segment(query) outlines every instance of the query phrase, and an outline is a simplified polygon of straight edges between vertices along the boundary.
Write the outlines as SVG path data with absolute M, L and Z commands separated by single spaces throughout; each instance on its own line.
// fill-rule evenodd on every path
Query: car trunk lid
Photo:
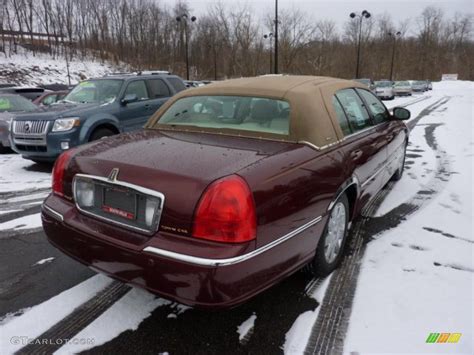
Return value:
M 118 169 L 117 180 L 160 192 L 165 196 L 164 208 L 161 217 L 160 230 L 185 235 L 191 235 L 194 210 L 203 192 L 210 183 L 217 179 L 237 172 L 267 157 L 287 148 L 291 143 L 198 133 L 188 133 L 151 130 L 142 130 L 137 132 L 116 136 L 79 148 L 68 172 L 70 182 L 74 174 L 79 173 L 104 177 L 108 177 L 113 169 Z

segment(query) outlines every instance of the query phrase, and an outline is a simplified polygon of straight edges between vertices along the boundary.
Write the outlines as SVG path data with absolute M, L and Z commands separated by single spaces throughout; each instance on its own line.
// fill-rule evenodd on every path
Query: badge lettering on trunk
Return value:
M 103 205 L 102 208 L 104 211 L 121 217 L 132 220 L 135 219 L 135 215 L 132 213 L 116 208 L 105 205 Z
M 108 177 L 108 180 L 114 182 L 112 181 L 116 181 L 119 173 L 119 169 L 117 168 L 113 168 L 110 173 Z

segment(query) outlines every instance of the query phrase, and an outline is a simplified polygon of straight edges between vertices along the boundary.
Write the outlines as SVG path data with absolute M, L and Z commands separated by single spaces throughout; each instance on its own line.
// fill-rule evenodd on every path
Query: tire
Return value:
M 349 205 L 347 196 L 344 194 L 338 198 L 330 212 L 327 223 L 324 230 L 317 247 L 315 256 L 311 263 L 308 266 L 308 270 L 315 276 L 322 277 L 328 275 L 338 267 L 343 256 L 344 247 L 347 236 L 347 232 L 349 219 Z M 331 244 L 330 239 L 332 235 L 335 238 Z M 332 245 L 332 253 L 330 250 Z
M 391 179 L 393 181 L 398 181 L 402 178 L 404 170 L 405 161 L 406 155 L 406 150 L 407 144 L 405 144 L 403 151 L 403 156 L 401 157 L 399 161 L 399 165 L 396 171 L 393 175 Z
M 112 129 L 104 128 L 96 128 L 92 133 L 89 139 L 90 142 L 114 135 L 117 133 L 111 130 Z

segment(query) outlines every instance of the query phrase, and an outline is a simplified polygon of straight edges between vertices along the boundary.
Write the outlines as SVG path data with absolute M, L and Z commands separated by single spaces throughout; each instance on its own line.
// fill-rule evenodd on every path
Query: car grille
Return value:
M 23 121 L 16 121 L 15 119 L 13 127 L 13 134 L 30 135 L 46 134 L 50 121 L 41 120 Z

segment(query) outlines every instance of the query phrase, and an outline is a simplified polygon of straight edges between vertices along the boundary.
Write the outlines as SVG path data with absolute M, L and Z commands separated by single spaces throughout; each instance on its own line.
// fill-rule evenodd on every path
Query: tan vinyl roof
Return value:
M 341 89 L 355 87 L 366 89 L 364 85 L 352 81 L 327 77 L 307 76 L 273 75 L 227 80 L 180 92 L 169 100 L 151 117 L 146 126 L 148 128 L 152 128 L 183 131 L 183 127 L 170 128 L 170 126 L 157 123 L 161 115 L 176 101 L 184 97 L 210 95 L 224 95 L 265 97 L 289 101 L 290 107 L 290 136 L 282 136 L 269 133 L 223 130 L 225 134 L 254 137 L 295 142 L 307 142 L 320 148 L 342 139 L 343 135 L 333 108 L 332 99 L 335 92 Z M 207 131 L 201 127 L 194 129 L 185 129 L 189 131 Z

